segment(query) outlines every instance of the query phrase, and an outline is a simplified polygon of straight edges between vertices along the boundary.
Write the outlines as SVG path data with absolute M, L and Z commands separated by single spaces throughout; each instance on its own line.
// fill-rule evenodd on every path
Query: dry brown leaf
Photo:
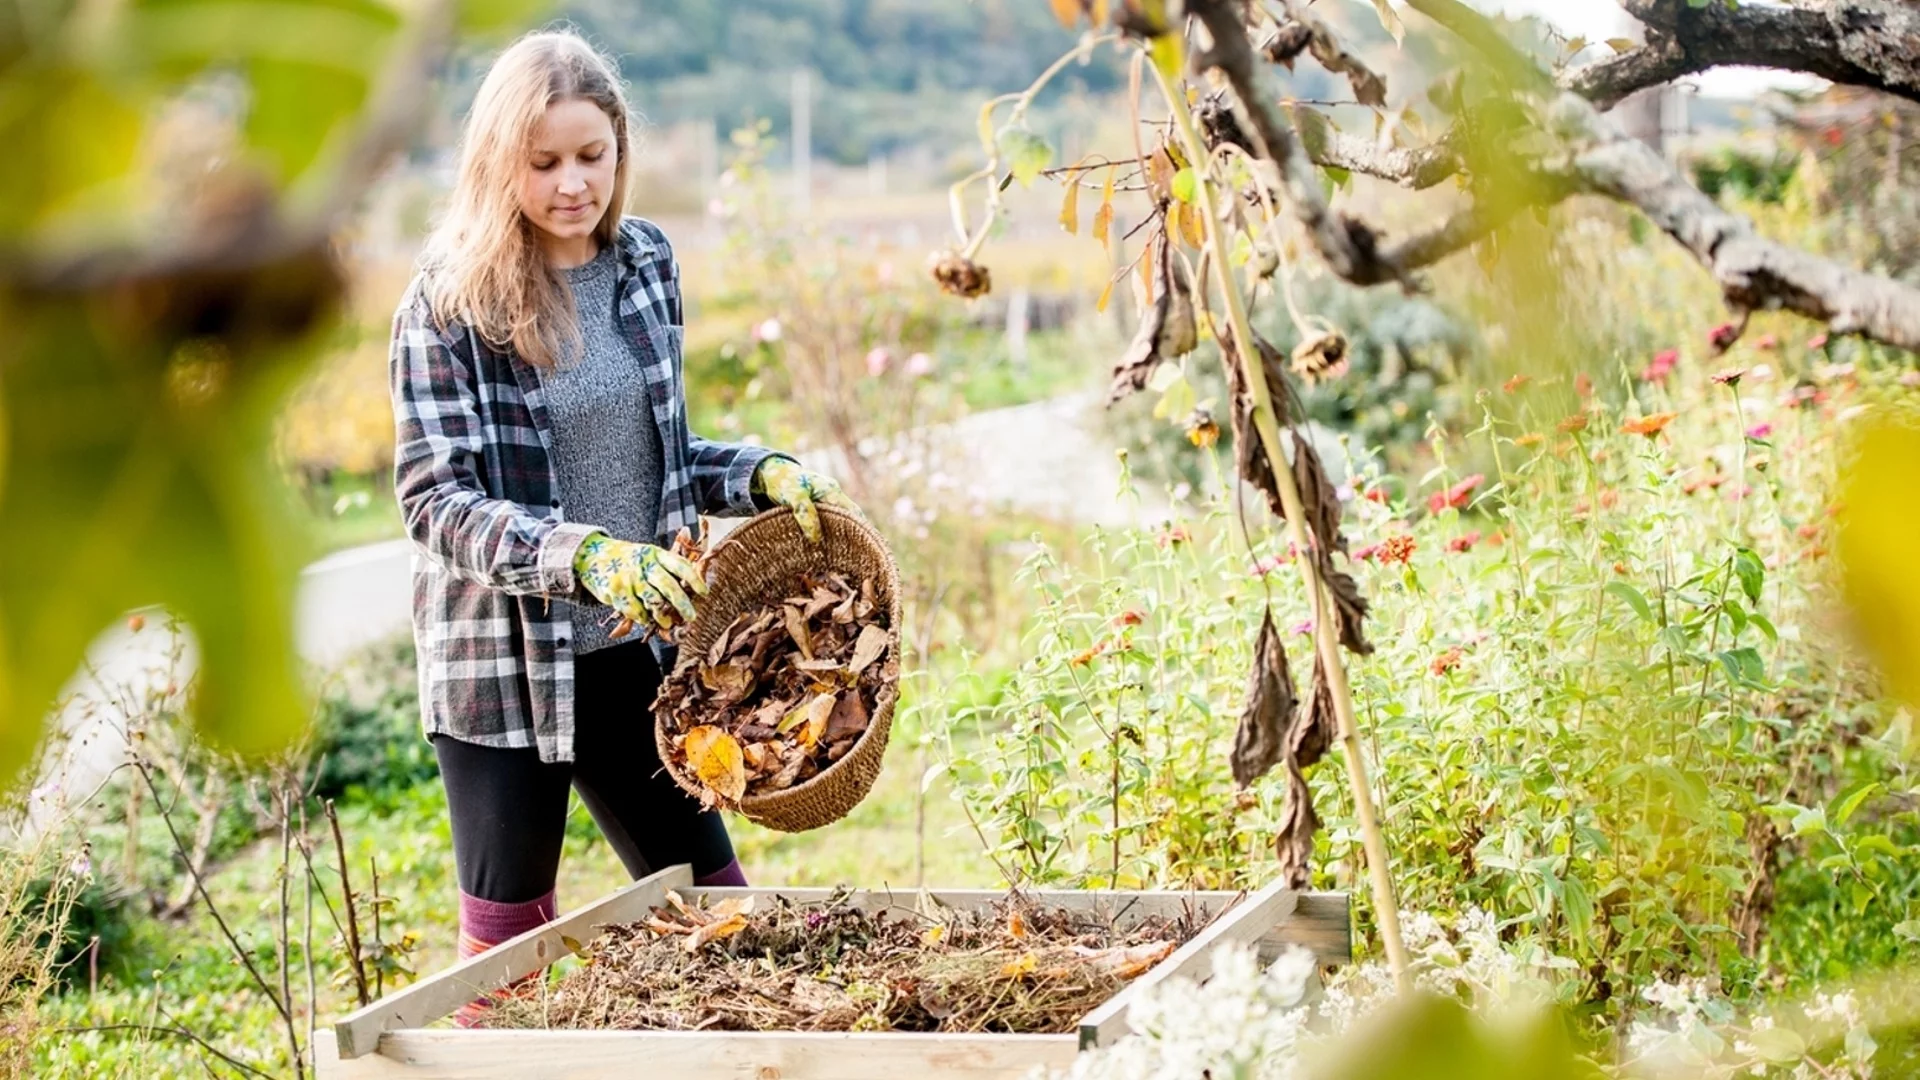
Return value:
M 857 693 L 839 694 L 828 721 L 825 736 L 830 743 L 852 742 L 865 732 L 870 722 L 869 714 L 861 695 Z
M 805 726 L 797 732 L 799 744 L 810 750 L 818 743 L 824 735 L 833 710 L 836 695 L 832 693 L 823 693 L 814 698 L 807 706 Z
M 743 897 L 725 899 L 708 909 L 708 914 L 718 921 L 738 916 L 751 915 L 754 909 L 755 898 L 751 895 Z
M 687 903 L 683 896 L 677 890 L 669 889 L 664 893 L 664 898 L 675 912 L 690 920 L 696 925 L 701 925 L 708 921 L 704 913 L 699 909 Z
M 1231 752 L 1231 769 L 1236 785 L 1244 788 L 1269 771 L 1282 757 L 1285 747 L 1286 729 L 1294 712 L 1294 688 L 1281 638 L 1268 610 L 1258 632 L 1246 698 Z
M 740 626 L 741 620 L 736 619 L 734 623 L 722 631 L 708 651 L 707 656 L 708 665 L 719 665 L 727 656 L 732 633 Z
M 662 935 L 679 935 L 690 934 L 697 928 L 693 926 L 668 921 L 657 916 L 650 916 L 644 921 L 647 927 Z
M 1017 939 L 1025 938 L 1027 934 L 1027 929 L 1023 918 L 1017 909 L 1009 913 L 1007 928 L 1009 935 Z
M 700 671 L 701 683 L 716 695 L 716 704 L 742 700 L 751 692 L 757 681 L 754 669 L 750 664 L 737 661 L 730 661 L 719 665 L 702 665 Z
M 695 952 L 712 942 L 724 939 L 738 933 L 748 925 L 748 918 L 742 914 L 735 914 L 701 926 L 686 939 L 685 947 L 688 952 Z
M 729 802 L 737 802 L 745 793 L 745 763 L 740 745 L 731 735 L 711 725 L 702 725 L 689 730 L 685 744 L 688 761 L 700 781 L 710 790 Z
M 787 631 L 804 659 L 810 660 L 814 658 L 812 650 L 811 637 L 807 623 L 800 610 L 790 604 L 782 606 L 783 619 Z
M 1344 648 L 1361 655 L 1372 654 L 1373 648 L 1365 638 L 1363 624 L 1369 612 L 1369 603 L 1360 592 L 1358 584 L 1350 574 L 1334 569 L 1330 556 L 1322 552 L 1319 561 L 1320 573 L 1332 596 L 1339 639 Z
M 829 659 L 816 659 L 812 660 L 799 660 L 794 663 L 794 667 L 799 670 L 811 673 L 819 673 L 841 671 L 846 669 L 846 665 L 837 660 Z
M 889 644 L 890 636 L 887 630 L 875 624 L 868 624 L 862 629 L 854 647 L 854 655 L 848 666 L 855 675 L 859 674 L 885 652 Z

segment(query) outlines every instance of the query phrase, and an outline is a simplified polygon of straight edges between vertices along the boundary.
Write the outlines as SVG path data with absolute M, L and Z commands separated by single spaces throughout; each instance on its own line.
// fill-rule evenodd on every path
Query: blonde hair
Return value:
M 551 367 L 580 341 L 572 295 L 559 272 L 550 265 L 518 203 L 519 184 L 535 129 L 551 105 L 580 98 L 597 106 L 610 118 L 615 138 L 615 175 L 605 211 L 593 234 L 602 247 L 615 243 L 628 190 L 632 124 L 628 105 L 615 65 L 573 30 L 528 33 L 504 51 L 491 66 L 468 113 L 461 136 L 457 176 L 447 210 L 428 241 L 422 261 L 426 292 L 433 314 L 443 327 L 459 322 L 473 328 L 492 348 L 509 349 L 534 366 Z

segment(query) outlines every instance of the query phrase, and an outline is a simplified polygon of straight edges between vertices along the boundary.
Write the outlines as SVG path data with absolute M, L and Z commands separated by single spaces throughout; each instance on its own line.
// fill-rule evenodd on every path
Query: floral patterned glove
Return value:
M 625 542 L 596 531 L 583 540 L 574 558 L 574 570 L 582 587 L 633 625 L 662 634 L 692 618 L 695 610 L 687 590 L 705 596 L 709 590 L 700 571 L 691 562 L 657 545 Z
M 757 466 L 752 481 L 752 490 L 793 511 L 804 535 L 811 541 L 820 542 L 821 532 L 816 504 L 832 505 L 851 512 L 864 519 L 865 515 L 832 478 L 820 473 L 809 471 L 790 459 L 770 455 Z

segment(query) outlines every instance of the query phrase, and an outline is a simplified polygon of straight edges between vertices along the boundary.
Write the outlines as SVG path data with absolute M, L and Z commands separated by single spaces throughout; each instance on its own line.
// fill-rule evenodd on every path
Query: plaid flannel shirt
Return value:
M 552 463 L 550 425 L 537 373 L 516 355 L 491 349 L 467 326 L 438 327 L 416 276 L 395 312 L 389 378 L 396 423 L 395 486 L 407 533 L 414 543 L 412 609 L 425 731 L 491 747 L 537 747 L 541 761 L 572 761 L 575 728 L 569 602 L 594 602 L 579 589 L 572 566 L 578 546 L 597 526 L 567 519 Z M 770 450 L 704 440 L 687 429 L 682 374 L 683 315 L 677 264 L 664 233 L 644 219 L 626 218 L 619 231 L 619 321 L 636 346 L 664 451 L 659 543 L 705 514 L 746 514 L 769 505 L 750 494 L 751 476 Z M 671 647 L 654 644 L 663 671 L 672 668 Z M 645 723 L 649 703 L 636 701 L 634 723 Z

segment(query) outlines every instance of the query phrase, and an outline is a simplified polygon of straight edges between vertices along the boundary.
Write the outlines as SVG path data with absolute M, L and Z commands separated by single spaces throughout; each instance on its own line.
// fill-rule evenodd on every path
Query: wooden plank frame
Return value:
M 473 1030 L 427 1027 L 487 991 L 543 969 L 571 952 L 567 940 L 590 941 L 604 925 L 642 920 L 673 888 L 708 905 L 728 898 L 781 896 L 797 903 L 818 903 L 834 896 L 867 910 L 924 911 L 927 904 L 972 911 L 1006 898 L 1005 890 L 862 890 L 847 894 L 815 888 L 694 888 L 689 867 L 677 866 L 655 873 L 565 916 L 397 992 L 315 1033 L 314 1061 L 317 1080 L 411 1080 L 566 1077 L 572 1080 L 611 1080 L 659 1070 L 698 1080 L 896 1080 L 909 1070 L 971 1080 L 1019 1080 L 1035 1065 L 1063 1067 L 1083 1048 L 1107 1045 L 1126 1032 L 1130 1005 L 1146 988 L 1178 976 L 1204 976 L 1215 948 L 1229 940 L 1256 944 L 1265 959 L 1292 945 L 1309 948 L 1324 966 L 1351 959 L 1349 905 L 1345 893 L 1303 893 L 1272 886 L 1252 894 L 1226 892 L 1022 891 L 1038 905 L 1093 912 L 1117 920 L 1188 914 L 1213 919 L 1200 934 L 1083 1019 L 1078 1034 L 1024 1035 L 874 1033 Z

